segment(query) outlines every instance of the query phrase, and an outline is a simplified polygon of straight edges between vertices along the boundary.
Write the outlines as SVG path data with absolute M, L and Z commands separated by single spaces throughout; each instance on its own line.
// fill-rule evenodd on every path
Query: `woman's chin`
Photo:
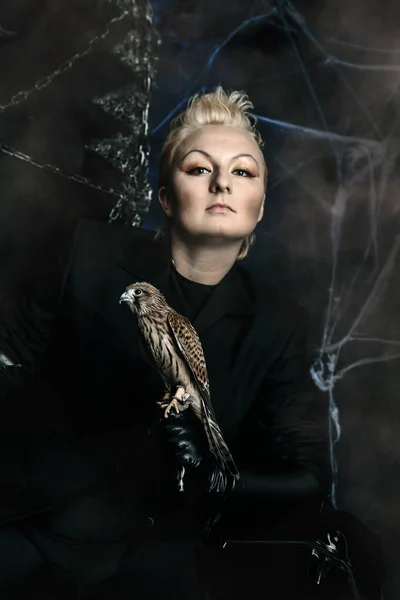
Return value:
M 196 238 L 204 243 L 207 243 L 211 245 L 218 246 L 241 244 L 246 234 L 242 235 L 235 232 L 223 231 L 217 231 L 212 229 L 201 232 Z
M 252 232 L 243 231 L 239 231 L 231 226 L 227 223 L 221 225 L 216 223 L 201 225 L 197 227 L 192 224 L 186 227 L 182 227 L 176 230 L 176 234 L 183 239 L 196 243 L 208 243 L 214 245 L 229 244 L 240 244 L 246 236 Z

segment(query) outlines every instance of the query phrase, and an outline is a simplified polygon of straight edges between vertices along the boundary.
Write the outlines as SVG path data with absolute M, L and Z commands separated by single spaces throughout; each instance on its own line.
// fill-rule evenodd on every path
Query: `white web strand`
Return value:
M 80 60 L 85 57 L 91 52 L 95 45 L 106 38 L 116 24 L 124 19 L 129 15 L 129 11 L 124 11 L 122 14 L 112 19 L 102 34 L 97 35 L 93 37 L 82 51 L 76 53 L 66 60 L 61 63 L 58 68 L 46 76 L 39 78 L 32 87 L 26 90 L 22 90 L 18 92 L 12 97 L 8 103 L 1 105 L 0 103 L 0 113 L 8 109 L 8 108 L 15 107 L 28 99 L 33 94 L 42 91 L 50 85 L 60 76 L 64 74 L 68 71 Z

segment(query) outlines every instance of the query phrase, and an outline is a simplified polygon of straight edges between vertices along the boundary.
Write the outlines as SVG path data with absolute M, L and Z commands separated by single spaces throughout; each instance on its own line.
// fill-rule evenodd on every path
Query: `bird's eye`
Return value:
M 142 294 L 142 290 L 140 289 L 135 289 L 134 292 L 135 297 L 137 297 L 141 295 Z

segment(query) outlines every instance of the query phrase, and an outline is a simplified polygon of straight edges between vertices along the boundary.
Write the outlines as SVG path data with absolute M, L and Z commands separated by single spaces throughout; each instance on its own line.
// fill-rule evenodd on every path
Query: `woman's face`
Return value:
M 172 170 L 169 189 L 161 188 L 159 192 L 159 199 L 167 216 L 172 217 L 172 225 L 176 231 L 180 231 L 191 238 L 212 240 L 218 238 L 237 242 L 253 231 L 256 225 L 262 219 L 265 196 L 265 165 L 261 151 L 251 135 L 236 128 L 217 125 L 208 125 L 198 130 L 187 138 L 178 148 Z

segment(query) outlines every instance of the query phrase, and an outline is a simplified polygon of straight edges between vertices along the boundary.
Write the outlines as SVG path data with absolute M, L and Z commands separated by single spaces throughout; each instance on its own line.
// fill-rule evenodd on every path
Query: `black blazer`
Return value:
M 184 312 L 169 288 L 170 253 L 167 241 L 154 241 L 154 232 L 83 220 L 79 224 L 62 282 L 51 308 L 49 298 L 44 303 L 28 301 L 13 326 L 1 328 L 0 348 L 23 367 L 7 370 L 2 381 L 3 406 L 16 406 L 21 416 L 33 397 L 26 390 L 41 389 L 41 398 L 47 397 L 41 386 L 44 380 L 51 390 L 40 414 L 40 403 L 35 405 L 35 413 L 45 423 L 58 407 L 57 423 L 69 424 L 71 433 L 77 440 L 125 430 L 137 446 L 138 455 L 143 456 L 143 432 L 150 432 L 156 415 L 156 402 L 163 394 L 162 381 L 141 354 L 136 320 L 125 304 L 119 304 L 119 297 L 128 285 L 136 281 L 147 281 L 159 288 L 176 311 Z M 310 360 L 307 344 L 307 320 L 304 310 L 278 293 L 266 283 L 255 279 L 238 262 L 217 286 L 193 323 L 201 339 L 207 363 L 212 401 L 218 422 L 239 464 L 267 472 L 277 463 L 304 467 L 314 474 L 321 486 L 326 488 L 330 478 L 326 432 L 328 419 L 326 404 L 314 387 L 309 374 Z M 40 385 L 36 374 L 41 371 Z

